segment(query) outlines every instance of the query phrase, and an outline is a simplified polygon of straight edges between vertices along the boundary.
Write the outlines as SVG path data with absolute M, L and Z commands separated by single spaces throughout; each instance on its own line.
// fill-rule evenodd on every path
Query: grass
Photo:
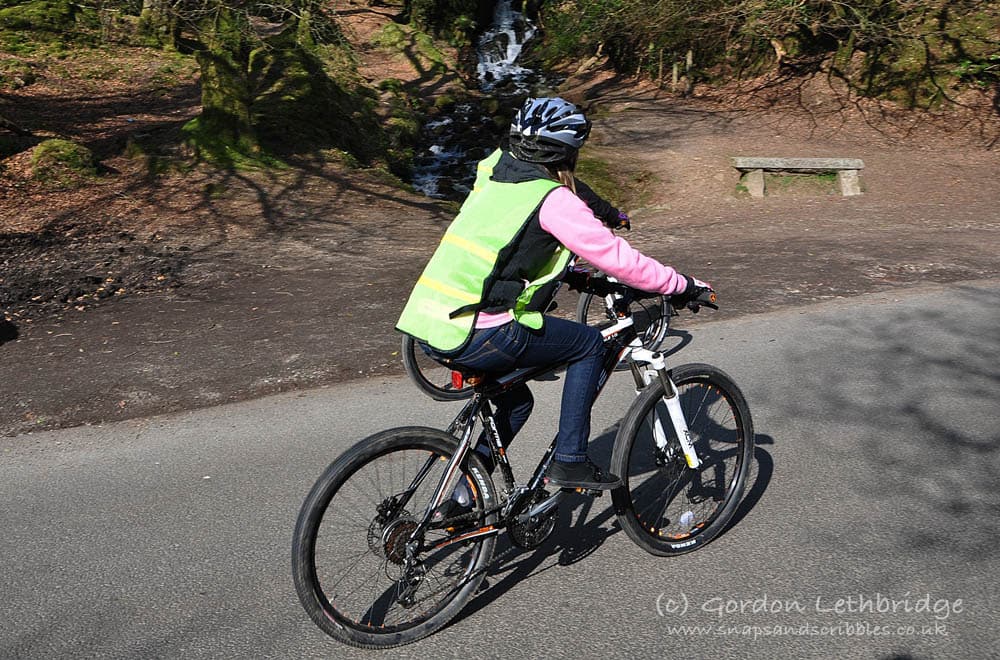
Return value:
M 839 194 L 836 173 L 802 174 L 765 173 L 765 186 L 766 194 L 791 196 L 796 195 L 810 196 Z
M 658 184 L 657 178 L 649 171 L 634 168 L 634 166 L 622 166 L 607 160 L 595 150 L 585 147 L 579 158 L 576 169 L 576 175 L 603 198 L 626 212 L 630 208 L 636 208 L 648 205 L 652 194 L 652 188 Z
M 765 196 L 811 196 L 840 195 L 840 190 L 837 172 L 800 173 L 764 172 Z M 741 182 L 735 186 L 735 196 L 742 198 L 750 198 L 749 189 Z
M 0 87 L 20 88 L 32 84 L 38 78 L 32 65 L 27 62 L 11 58 L 13 59 L 0 59 Z

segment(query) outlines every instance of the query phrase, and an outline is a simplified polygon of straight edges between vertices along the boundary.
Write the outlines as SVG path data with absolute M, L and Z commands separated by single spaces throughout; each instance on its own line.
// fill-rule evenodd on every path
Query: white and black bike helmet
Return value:
M 553 163 L 574 159 L 577 152 L 589 135 L 591 124 L 577 106 L 560 98 L 549 98 L 527 99 L 515 116 L 511 125 L 509 145 L 511 153 L 519 160 L 536 163 Z

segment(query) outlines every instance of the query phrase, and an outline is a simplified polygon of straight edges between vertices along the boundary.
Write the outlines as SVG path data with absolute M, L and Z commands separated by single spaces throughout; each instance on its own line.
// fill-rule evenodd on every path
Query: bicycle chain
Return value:
M 435 527 L 444 528 L 454 526 L 452 523 L 461 522 L 468 520 L 472 521 L 478 518 L 485 518 L 506 508 L 508 500 L 504 500 L 501 504 L 491 509 L 482 512 L 476 511 L 472 511 L 447 518 L 435 524 Z M 604 491 L 584 490 L 583 494 L 593 497 L 600 497 Z
M 436 524 L 435 526 L 444 528 L 454 526 L 454 523 L 461 522 L 466 520 L 473 521 L 479 518 L 484 518 L 502 510 L 506 504 L 482 512 L 474 510 L 464 514 L 461 514 L 444 519 Z

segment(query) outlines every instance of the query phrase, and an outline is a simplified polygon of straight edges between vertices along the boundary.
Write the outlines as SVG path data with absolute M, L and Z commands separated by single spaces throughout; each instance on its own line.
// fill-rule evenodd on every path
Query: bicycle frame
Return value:
M 544 476 L 555 450 L 554 438 L 526 485 L 517 484 L 496 426 L 489 397 L 511 387 L 564 368 L 564 364 L 553 367 L 534 367 L 517 370 L 498 379 L 476 386 L 472 397 L 448 427 L 447 432 L 459 436 L 459 444 L 444 471 L 429 505 L 416 529 L 411 534 L 407 543 L 406 561 L 408 566 L 414 566 L 424 532 L 429 527 L 434 510 L 446 500 L 454 489 L 459 467 L 475 444 L 473 440 L 477 417 L 481 421 L 493 459 L 504 480 L 506 504 L 483 502 L 487 514 L 501 512 L 497 523 L 462 533 L 435 544 L 435 548 L 481 536 L 498 534 L 513 520 L 524 521 L 547 512 L 559 502 L 567 491 L 561 490 L 512 519 L 511 513 L 521 507 L 528 495 L 543 485 Z M 633 375 L 637 394 L 655 378 L 662 380 L 666 394 L 664 399 L 673 431 L 678 439 L 688 466 L 693 469 L 700 466 L 701 462 L 695 451 L 675 386 L 671 380 L 664 355 L 660 352 L 643 348 L 630 315 L 615 318 L 613 325 L 601 330 L 607 352 L 598 386 L 598 396 L 618 364 L 626 360 Z M 669 438 L 659 416 L 654 416 L 654 440 L 659 450 L 665 451 Z M 425 468 L 414 480 L 411 492 L 427 472 Z M 608 296 L 608 310 L 613 308 L 612 296 Z

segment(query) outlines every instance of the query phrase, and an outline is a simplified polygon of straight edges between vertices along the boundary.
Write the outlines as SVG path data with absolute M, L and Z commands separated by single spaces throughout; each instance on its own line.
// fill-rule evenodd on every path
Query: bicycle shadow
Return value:
M 693 340 L 693 336 L 688 331 L 669 327 L 664 338 L 656 348 L 662 353 L 664 357 L 669 357 L 680 351 L 690 344 Z M 674 345 L 668 347 L 671 338 L 679 339 Z
M 594 498 L 578 495 L 571 495 L 572 500 L 564 500 L 559 510 L 556 527 L 551 536 L 536 549 L 526 550 L 513 545 L 507 534 L 502 535 L 498 541 L 497 549 L 480 590 L 455 619 L 447 625 L 451 626 L 485 608 L 503 596 L 515 585 L 555 567 L 570 565 L 587 557 L 599 548 L 605 540 L 620 530 L 616 522 L 609 528 L 603 525 L 615 515 L 610 504 L 597 517 L 588 520 L 588 516 L 594 507 Z M 572 524 L 574 513 L 578 509 L 576 524 Z
M 18 326 L 11 321 L 5 320 L 0 316 L 0 345 L 9 342 L 17 340 L 19 338 L 20 334 Z
M 450 626 L 483 609 L 501 597 L 515 585 L 557 566 L 571 565 L 592 554 L 611 536 L 621 530 L 616 521 L 610 528 L 604 525 L 615 516 L 609 493 L 599 498 L 574 494 L 568 494 L 560 504 L 555 528 L 550 537 L 535 549 L 523 549 L 513 544 L 506 533 L 500 536 L 493 560 L 488 569 L 483 585 L 474 597 L 448 625 Z M 589 453 L 599 464 L 608 465 L 618 422 L 590 442 Z M 596 517 L 590 519 L 590 514 L 603 503 L 607 503 Z
M 755 434 L 754 460 L 743 497 L 732 518 L 721 533 L 719 538 L 738 525 L 757 505 L 761 500 L 772 478 L 774 469 L 774 461 L 770 453 L 761 446 L 766 444 L 774 445 L 773 437 L 762 434 Z
M 448 625 L 450 627 L 485 608 L 506 594 L 513 586 L 556 567 L 575 564 L 596 552 L 606 540 L 623 529 L 617 521 L 609 492 L 600 498 L 571 494 L 560 504 L 556 527 L 551 536 L 536 549 L 527 550 L 514 545 L 507 534 L 500 535 L 493 560 L 487 570 L 486 578 L 476 595 Z M 716 541 L 737 525 L 759 503 L 771 480 L 774 468 L 773 458 L 761 445 L 775 445 L 774 437 L 764 434 L 755 434 L 754 460 L 743 497 L 732 519 L 717 537 Z M 598 464 L 609 465 L 619 421 L 591 441 L 588 451 Z M 589 517 L 596 509 L 599 513 L 593 518 Z

